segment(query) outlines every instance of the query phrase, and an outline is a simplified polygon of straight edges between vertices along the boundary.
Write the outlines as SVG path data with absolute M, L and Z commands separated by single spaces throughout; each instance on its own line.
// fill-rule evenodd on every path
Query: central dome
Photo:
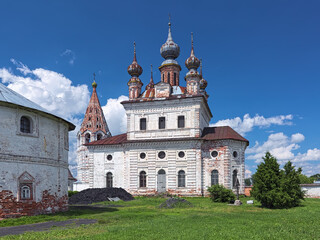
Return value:
M 167 41 L 164 43 L 160 49 L 160 53 L 163 58 L 166 59 L 175 59 L 179 56 L 180 52 L 180 48 L 173 40 L 171 34 L 171 24 L 169 21 L 169 29 Z

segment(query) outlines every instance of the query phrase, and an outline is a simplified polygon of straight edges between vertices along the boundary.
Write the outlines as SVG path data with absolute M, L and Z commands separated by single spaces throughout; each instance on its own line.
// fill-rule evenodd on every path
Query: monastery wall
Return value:
M 1 202 L 0 213 L 0 217 L 7 217 L 55 212 L 67 209 L 68 163 L 68 127 L 67 123 L 59 119 L 34 110 L 34 111 L 18 107 L 1 103 L 0 108 L 1 121 L 0 128 L 1 135 L 0 142 L 0 196 Z M 20 120 L 22 116 L 28 117 L 31 121 L 31 133 L 24 133 L 20 131 Z M 30 194 L 26 198 L 22 198 L 23 186 L 28 186 Z

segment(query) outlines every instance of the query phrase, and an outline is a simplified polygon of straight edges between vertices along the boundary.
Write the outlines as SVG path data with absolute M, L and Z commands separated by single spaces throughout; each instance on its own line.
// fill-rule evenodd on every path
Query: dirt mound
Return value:
M 117 197 L 124 201 L 129 201 L 134 199 L 132 195 L 125 190 L 121 188 L 93 188 L 91 189 L 87 189 L 80 192 L 74 195 L 69 198 L 69 204 L 90 204 L 96 202 L 109 201 L 108 197 L 109 198 L 115 198 Z
M 180 208 L 190 207 L 194 206 L 188 201 L 184 199 L 180 198 L 170 198 L 167 200 L 158 207 L 163 208 Z

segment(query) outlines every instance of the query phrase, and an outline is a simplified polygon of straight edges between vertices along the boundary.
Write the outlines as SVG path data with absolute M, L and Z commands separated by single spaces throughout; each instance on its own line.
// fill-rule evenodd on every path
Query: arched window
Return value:
M 88 133 L 86 134 L 85 135 L 85 144 L 91 143 L 90 142 L 90 134 Z
M 213 170 L 211 173 L 211 185 L 215 185 L 219 184 L 219 174 L 217 170 Z
M 162 80 L 164 83 L 164 74 L 162 74 Z
M 30 191 L 30 187 L 25 185 L 23 186 L 22 186 L 20 191 L 21 193 L 21 199 L 30 199 L 31 197 Z
M 234 170 L 233 172 L 232 183 L 233 187 L 236 187 L 237 179 L 237 170 Z
M 185 187 L 185 171 L 181 170 L 178 172 L 178 187 Z
M 145 171 L 141 171 L 140 174 L 140 178 L 139 176 L 140 180 L 140 185 L 138 186 L 142 187 L 146 187 L 146 172 Z
M 25 116 L 22 116 L 20 120 L 20 131 L 24 133 L 31 133 L 31 122 L 29 118 Z
M 173 85 L 177 85 L 176 77 L 177 75 L 175 72 L 174 75 Z
M 168 71 L 168 81 L 166 82 L 170 83 L 170 73 Z
M 112 188 L 113 186 L 113 174 L 110 172 L 108 172 L 106 178 L 106 187 L 108 188 Z
M 97 135 L 97 140 L 103 139 L 102 138 L 102 134 L 100 133 L 98 134 Z

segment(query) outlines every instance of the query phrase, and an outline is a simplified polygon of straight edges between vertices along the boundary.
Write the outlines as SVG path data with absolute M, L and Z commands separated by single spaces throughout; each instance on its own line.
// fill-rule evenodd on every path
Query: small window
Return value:
M 110 154 L 107 155 L 107 160 L 111 161 L 113 158 L 114 157 Z
M 211 173 L 211 185 L 215 185 L 219 184 L 219 174 L 217 170 L 213 170 Z
M 21 187 L 21 199 L 31 199 L 31 194 L 30 187 L 25 185 Z
M 24 133 L 31 133 L 31 122 L 29 118 L 25 116 L 22 116 L 20 120 L 20 131 Z
M 232 186 L 235 187 L 236 187 L 237 179 L 237 170 L 234 170 L 233 173 L 232 182 Z
M 168 71 L 168 81 L 166 82 L 170 83 L 170 73 Z
M 98 140 L 102 139 L 102 134 L 100 132 L 97 136 L 97 140 Z
M 185 117 L 183 116 L 178 116 L 178 128 L 184 128 L 185 126 Z
M 165 129 L 165 117 L 159 117 L 159 129 Z
M 174 75 L 173 85 L 177 85 L 176 77 L 177 75 L 175 72 Z
M 146 118 L 141 118 L 140 121 L 140 130 L 146 130 Z
M 162 74 L 162 80 L 164 83 L 164 74 Z
M 237 158 L 238 154 L 235 150 L 233 153 L 233 157 L 236 158 Z
M 141 159 L 145 159 L 146 157 L 146 153 L 142 152 L 144 153 L 140 153 L 140 157 Z
M 181 169 L 178 173 L 178 187 L 185 187 L 185 172 L 182 170 Z
M 218 152 L 216 151 L 212 151 L 211 154 L 212 157 L 214 158 L 218 156 Z
M 186 155 L 185 154 L 183 151 L 180 151 L 178 154 L 179 157 L 182 158 Z
M 166 155 L 164 151 L 162 151 L 158 153 L 158 156 L 160 159 L 164 159 Z
M 145 171 L 141 171 L 140 174 L 139 178 L 140 182 L 139 186 L 142 187 L 146 187 L 146 172 Z
M 113 186 L 113 174 L 110 172 L 108 172 L 106 178 L 106 187 L 108 188 L 112 188 Z
M 90 143 L 90 139 L 91 137 L 89 133 L 85 134 L 85 144 L 86 144 Z

